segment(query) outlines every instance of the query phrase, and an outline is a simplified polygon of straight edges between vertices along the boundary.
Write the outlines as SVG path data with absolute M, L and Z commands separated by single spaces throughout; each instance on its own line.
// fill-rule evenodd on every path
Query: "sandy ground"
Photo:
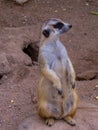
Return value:
M 19 130 L 48 130 L 49 128 L 45 126 L 41 119 L 37 118 L 36 108 L 36 104 L 37 100 L 36 95 L 36 90 L 38 83 L 39 77 L 39 73 L 37 63 L 35 59 L 36 65 L 33 65 L 30 57 L 23 52 L 23 48 L 25 47 L 25 43 L 27 44 L 32 43 L 35 45 L 34 48 L 38 47 L 38 42 L 35 41 L 39 41 L 40 33 L 40 28 L 43 22 L 48 19 L 53 17 L 62 19 L 67 22 L 72 24 L 73 26 L 72 30 L 67 33 L 68 34 L 62 36 L 62 40 L 67 48 L 69 55 L 75 68 L 76 74 L 80 76 L 80 80 L 84 81 L 76 81 L 76 87 L 78 92 L 79 98 L 79 109 L 75 118 L 78 124 L 76 128 L 72 128 L 75 130 L 87 130 L 85 129 L 94 130 L 98 130 L 98 109 L 96 110 L 94 109 L 98 108 L 98 100 L 96 100 L 96 96 L 98 96 L 98 87 L 94 87 L 98 84 L 98 40 L 97 41 L 98 33 L 98 15 L 93 15 L 89 12 L 94 11 L 98 12 L 98 2 L 95 0 L 60 0 L 62 1 L 57 0 L 53 1 L 54 0 L 42 0 L 44 1 L 36 0 L 30 0 L 22 6 L 17 4 L 11 0 L 1 0 L 0 3 L 0 130 L 16 130 L 23 120 L 27 120 L 25 121 L 31 126 L 25 129 L 21 128 Z M 59 120 L 53 127 L 52 129 L 65 129 L 73 129 Z M 33 55 L 37 58 L 36 52 Z M 34 127 L 32 124 L 33 121 Z

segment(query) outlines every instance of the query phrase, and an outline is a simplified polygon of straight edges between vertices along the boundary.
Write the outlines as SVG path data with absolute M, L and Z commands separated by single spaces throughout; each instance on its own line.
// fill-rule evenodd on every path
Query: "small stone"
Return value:
M 11 103 L 14 103 L 14 100 L 11 100 Z
M 85 3 L 86 6 L 89 6 L 89 3 Z
M 98 100 L 98 96 L 96 96 L 96 100 Z
M 63 8 L 63 11 L 66 11 L 66 8 Z
M 96 78 L 96 72 L 94 71 L 86 71 L 79 74 L 77 74 L 77 80 L 91 80 Z
M 11 108 L 13 106 L 9 105 L 8 108 Z
M 98 85 L 96 85 L 95 88 L 98 88 Z
M 22 4 L 23 4 L 29 0 L 13 0 L 17 2 L 15 3 Z
M 53 11 L 56 13 L 59 11 L 57 10 Z

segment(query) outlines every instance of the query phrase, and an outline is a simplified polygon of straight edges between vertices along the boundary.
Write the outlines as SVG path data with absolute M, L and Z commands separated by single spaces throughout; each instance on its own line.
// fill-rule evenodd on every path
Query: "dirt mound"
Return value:
M 33 60 L 34 61 L 36 62 L 38 60 L 35 58 L 39 57 L 37 55 L 38 53 L 38 35 L 37 38 L 35 37 L 33 32 L 35 31 L 32 26 L 30 27 L 13 28 L 1 28 L 0 37 L 1 41 L 0 39 L 0 73 L 7 73 L 16 65 L 22 64 L 23 65 L 32 65 Z M 32 56 L 31 54 L 32 51 Z M 35 40 L 36 38 L 37 40 Z M 35 53 L 35 57 L 34 55 Z
M 2 35 L 4 40 L 0 40 L 0 44 L 1 50 L 4 49 L 3 51 L 5 54 L 5 49 L 7 45 L 5 43 L 6 41 L 10 43 L 11 44 L 6 43 L 8 44 L 7 51 L 8 51 L 8 48 L 13 49 L 13 54 L 11 54 L 11 57 L 9 53 L 8 54 L 8 58 L 12 57 L 13 62 L 21 62 L 17 60 L 20 59 L 22 63 L 23 62 L 29 62 L 24 64 L 30 64 L 30 61 L 28 57 L 26 58 L 22 55 L 21 57 L 16 55 L 17 52 L 21 53 L 20 51 L 21 49 L 25 50 L 23 47 L 24 42 L 27 38 L 31 43 L 38 40 L 39 40 L 40 34 L 40 28 L 43 22 L 48 19 L 54 17 L 60 18 L 67 22 L 72 23 L 73 27 L 70 31 L 63 36 L 62 35 L 62 40 L 64 43 L 68 51 L 68 53 L 70 57 L 75 68 L 75 70 L 79 78 L 79 80 L 86 80 L 94 78 L 98 78 L 98 49 L 97 39 L 96 41 L 97 36 L 98 28 L 97 30 L 98 25 L 97 22 L 98 20 L 96 14 L 95 16 L 90 13 L 93 10 L 97 11 L 97 3 L 95 0 L 89 1 L 86 0 L 73 2 L 71 0 L 67 1 L 65 1 L 61 0 L 60 4 L 58 0 L 54 1 L 50 0 L 51 1 L 36 1 L 30 0 L 25 4 L 22 6 L 16 4 L 10 0 L 11 1 L 5 0 L 1 0 L 0 3 L 0 27 L 8 27 L 2 31 L 1 30 L 3 29 L 0 29 L 0 39 L 2 39 Z M 93 71 L 93 76 L 91 72 L 88 74 L 89 71 Z M 84 73 L 84 72 L 86 72 L 86 77 Z M 27 44 L 26 42 L 26 46 L 27 48 Z M 95 75 L 94 73 L 95 71 L 96 73 Z M 14 39 L 12 40 L 9 39 Z M 29 40 L 32 39 L 31 41 Z M 17 48 L 15 49 L 12 48 Z
M 19 130 L 47 130 L 45 129 L 50 130 L 50 129 L 52 130 L 56 130 L 56 129 L 60 130 L 64 129 L 69 130 L 69 129 L 71 130 L 75 129 L 73 130 L 97 130 L 98 128 L 98 106 L 84 102 L 81 103 L 83 104 L 80 104 L 77 114 L 75 118 L 75 119 L 77 123 L 75 127 L 70 126 L 65 122 L 62 120 L 55 120 L 55 123 L 51 128 L 46 125 L 44 120 L 43 120 L 39 117 L 38 117 L 37 113 L 33 114 L 32 117 L 27 118 L 23 123 L 21 123 L 18 129 Z

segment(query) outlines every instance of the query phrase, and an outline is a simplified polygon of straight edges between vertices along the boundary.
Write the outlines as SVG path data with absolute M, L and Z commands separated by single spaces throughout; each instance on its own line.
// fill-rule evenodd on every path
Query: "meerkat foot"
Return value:
M 46 123 L 48 126 L 52 126 L 54 123 L 54 119 L 52 118 L 48 118 L 47 120 L 46 118 Z
M 63 118 L 65 119 L 64 120 L 69 124 L 72 126 L 75 126 L 76 124 L 75 120 L 73 119 L 71 118 L 73 117 L 67 116 Z

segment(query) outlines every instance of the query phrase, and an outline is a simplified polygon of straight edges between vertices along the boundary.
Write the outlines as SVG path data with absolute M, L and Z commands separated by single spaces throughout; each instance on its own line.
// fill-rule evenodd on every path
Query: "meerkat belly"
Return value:
M 38 91 L 38 97 L 39 104 L 38 104 L 40 108 L 40 103 L 43 103 L 43 100 L 45 102 L 47 109 L 47 110 L 51 111 L 52 114 L 53 112 L 54 117 L 58 119 L 59 119 L 60 116 L 61 118 L 62 112 L 62 100 L 60 95 L 58 95 L 58 91 L 57 90 L 53 85 L 53 83 L 48 80 L 49 79 L 43 78 L 41 83 L 41 87 L 37 88 L 39 89 L 37 90 L 41 92 L 39 93 Z
M 66 115 L 70 113 L 74 107 L 75 105 L 75 97 L 73 92 L 69 92 L 71 93 L 67 94 L 63 101 L 63 107 L 64 115 Z
M 52 82 L 45 78 L 43 78 L 43 79 L 40 86 L 42 86 L 37 89 L 41 89 L 38 91 L 41 91 L 40 95 L 40 99 L 39 99 L 40 101 L 42 97 L 43 98 L 49 101 L 49 102 L 54 101 L 55 101 L 55 102 L 59 100 L 60 102 L 60 96 L 61 98 L 60 94 L 58 97 L 58 92 L 56 88 L 57 87 L 54 87 Z
M 60 58 L 60 57 L 56 57 L 58 58 L 53 62 L 52 67 L 52 68 L 56 73 L 60 79 L 61 80 L 62 88 L 62 96 L 63 94 L 62 98 L 60 95 L 56 94 L 56 96 L 53 96 L 56 98 L 50 98 L 56 101 L 58 105 L 59 102 L 60 104 L 61 105 L 63 110 L 63 114 L 66 115 L 71 112 L 73 108 L 75 103 L 74 94 L 72 89 L 71 84 L 68 83 L 67 78 L 65 72 L 66 74 L 67 65 L 67 61 L 63 59 Z M 56 93 L 56 89 L 54 93 L 53 91 L 53 94 Z

